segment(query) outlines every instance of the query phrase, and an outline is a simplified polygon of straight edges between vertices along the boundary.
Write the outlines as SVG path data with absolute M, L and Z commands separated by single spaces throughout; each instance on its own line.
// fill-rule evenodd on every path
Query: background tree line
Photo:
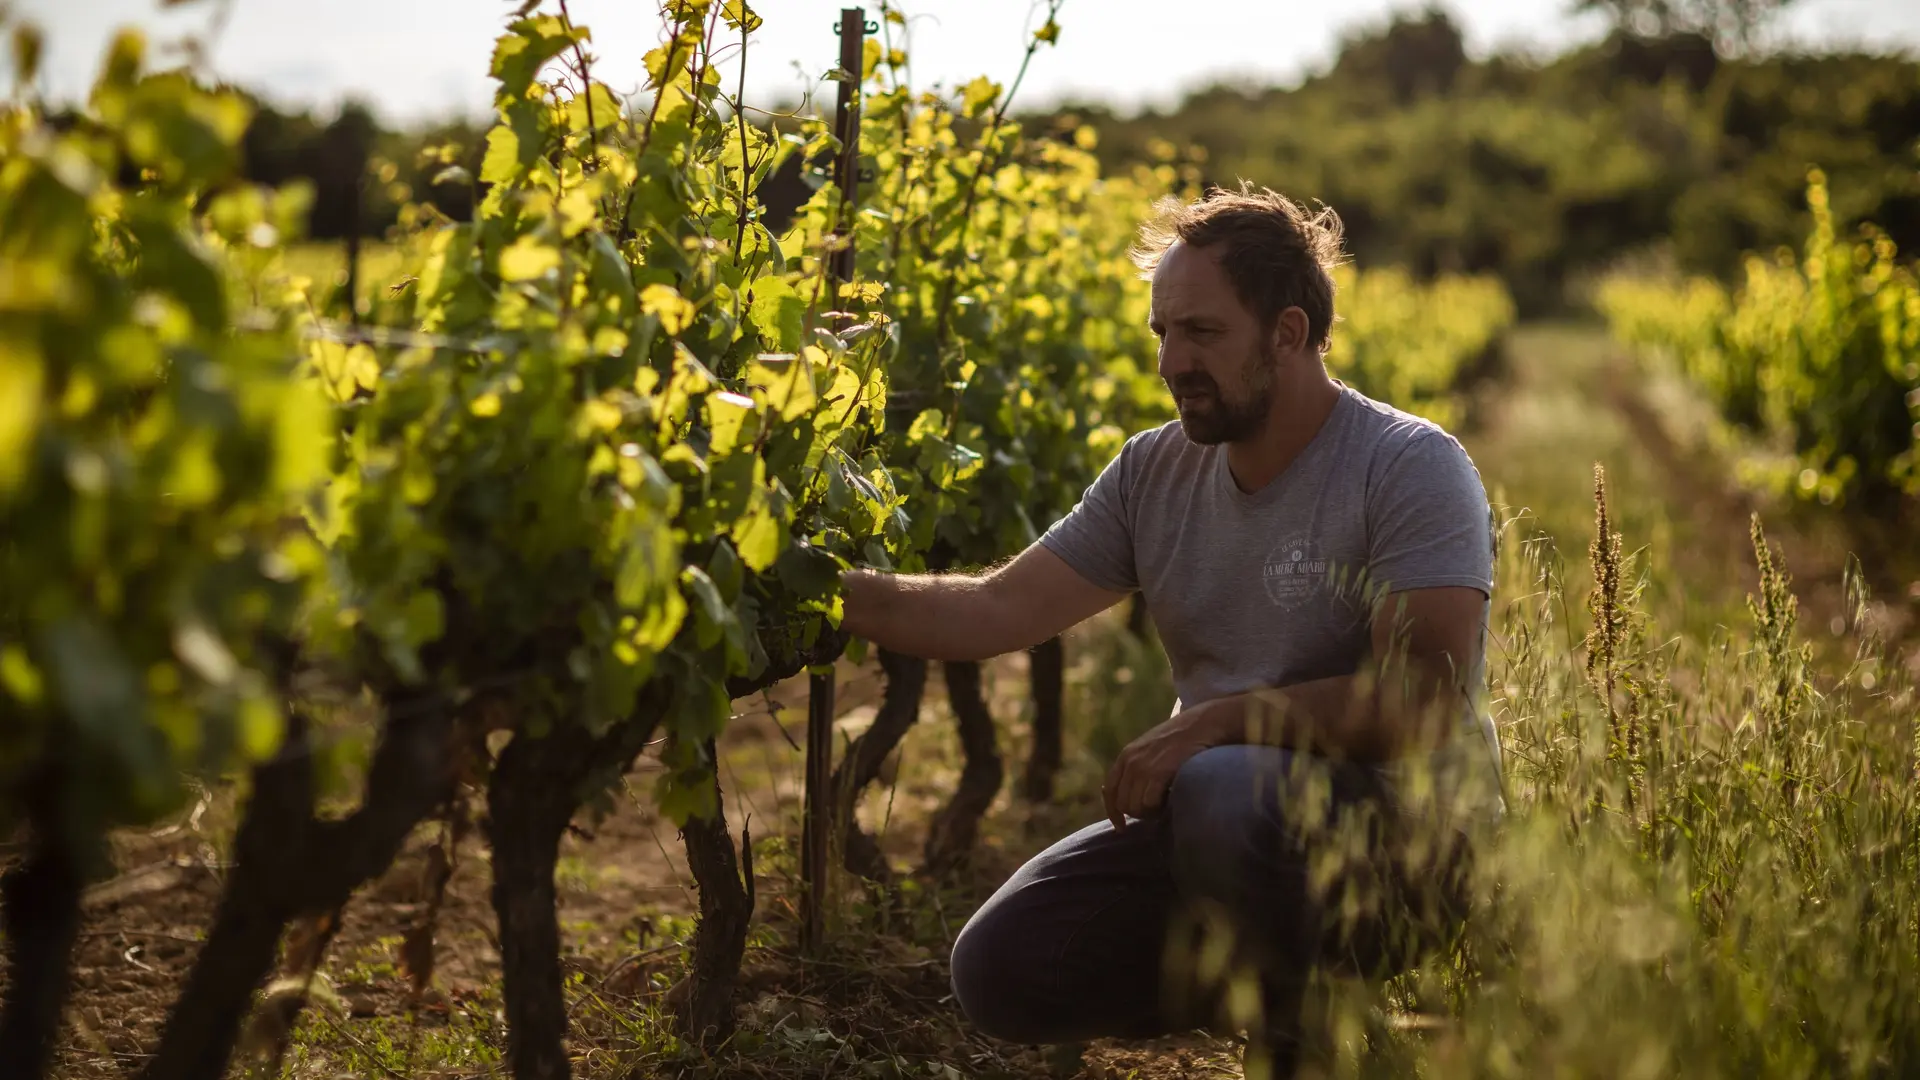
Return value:
M 1370 265 L 1399 264 L 1422 276 L 1451 271 L 1499 273 L 1527 315 L 1565 307 L 1571 285 L 1625 257 L 1653 258 L 1679 270 L 1728 276 L 1745 253 L 1795 245 L 1810 227 L 1805 195 L 1809 167 L 1825 169 L 1838 221 L 1877 223 L 1904 252 L 1920 249 L 1920 58 L 1855 52 L 1760 52 L 1755 27 L 1764 15 L 1641 0 L 1595 0 L 1618 27 L 1606 38 L 1541 61 L 1515 55 L 1468 56 L 1460 27 L 1441 9 L 1407 12 L 1346 37 L 1331 68 L 1291 87 L 1221 84 L 1195 91 L 1170 110 L 1124 115 L 1100 104 L 1069 104 L 1023 117 L 1029 125 L 1064 136 L 1092 124 L 1105 169 L 1174 158 L 1194 167 L 1206 183 L 1249 178 L 1338 208 L 1357 257 Z M 381 235 L 412 193 L 461 221 L 471 213 L 475 186 L 450 164 L 477 173 L 480 132 L 468 124 L 446 123 L 409 131 L 387 130 L 362 106 L 349 105 L 331 119 L 263 104 L 244 143 L 249 178 L 278 184 L 302 177 L 314 186 L 310 236 Z M 790 159 L 761 193 L 775 215 L 804 200 L 800 162 Z
M 1192 94 L 1171 111 L 1122 117 L 1096 105 L 1060 109 L 1046 119 L 1061 127 L 1090 122 L 1101 134 L 1099 152 L 1108 167 L 1157 156 L 1191 154 L 1211 182 L 1245 177 L 1328 203 L 1340 210 L 1359 259 L 1403 264 L 1418 273 L 1497 271 L 1528 313 L 1562 305 L 1570 278 L 1651 246 L 1685 270 L 1726 276 L 1745 252 L 1795 245 L 1810 226 L 1805 197 L 1809 167 L 1826 169 L 1839 219 L 1876 222 L 1905 252 L 1920 248 L 1920 63 L 1910 56 L 1851 53 L 1749 55 L 1694 30 L 1644 36 L 1624 30 L 1538 64 L 1502 54 L 1478 61 L 1467 56 L 1460 29 L 1446 13 L 1430 9 L 1348 37 L 1331 69 L 1291 88 L 1218 85 Z

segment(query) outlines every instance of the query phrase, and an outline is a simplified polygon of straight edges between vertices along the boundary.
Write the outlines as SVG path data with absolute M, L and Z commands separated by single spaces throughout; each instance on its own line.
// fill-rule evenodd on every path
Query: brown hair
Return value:
M 1152 217 L 1142 225 L 1132 259 L 1148 275 L 1176 241 L 1197 248 L 1219 248 L 1219 261 L 1240 299 L 1269 330 L 1287 307 L 1300 307 L 1308 319 L 1308 343 L 1324 353 L 1335 314 L 1332 268 L 1343 260 L 1341 220 L 1329 206 L 1313 210 L 1276 192 L 1243 181 L 1238 192 L 1216 187 L 1189 204 L 1169 195 L 1154 204 Z

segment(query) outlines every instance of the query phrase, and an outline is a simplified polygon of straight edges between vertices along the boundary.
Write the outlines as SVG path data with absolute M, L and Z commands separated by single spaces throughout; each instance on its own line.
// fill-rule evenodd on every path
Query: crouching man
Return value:
M 1179 704 L 1171 717 L 1124 748 L 1104 782 L 1106 819 L 1062 839 L 1024 865 L 968 922 L 951 953 L 952 987 L 970 1020 L 988 1034 L 1022 1043 L 1066 1043 L 1243 1022 L 1282 1060 L 1297 1052 L 1303 989 L 1316 968 L 1367 976 L 1403 970 L 1459 925 L 1471 824 L 1500 813 L 1498 740 L 1480 705 L 1493 558 L 1491 512 L 1478 472 L 1459 443 L 1440 427 L 1370 399 L 1330 377 L 1323 362 L 1336 312 L 1330 268 L 1342 257 L 1339 221 L 1272 192 L 1245 188 L 1158 207 L 1135 254 L 1152 281 L 1151 328 L 1159 341 L 1158 367 L 1180 419 L 1132 437 L 1070 512 L 1019 557 L 985 575 L 848 574 L 844 627 L 891 650 L 931 659 L 979 659 L 1032 646 L 1140 591 L 1170 659 Z M 1219 973 L 1194 945 L 1222 927 L 1265 1015 L 1224 1019 Z

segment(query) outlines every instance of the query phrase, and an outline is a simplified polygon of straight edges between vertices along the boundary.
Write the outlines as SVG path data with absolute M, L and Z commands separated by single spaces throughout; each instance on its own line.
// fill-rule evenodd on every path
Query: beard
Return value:
M 1237 399 L 1226 396 L 1212 376 L 1202 371 L 1184 373 L 1167 384 L 1176 398 L 1176 406 L 1184 433 L 1195 444 L 1206 445 L 1246 441 L 1259 434 L 1267 422 L 1274 393 L 1276 358 L 1264 349 L 1257 349 L 1241 367 L 1241 381 L 1246 393 Z

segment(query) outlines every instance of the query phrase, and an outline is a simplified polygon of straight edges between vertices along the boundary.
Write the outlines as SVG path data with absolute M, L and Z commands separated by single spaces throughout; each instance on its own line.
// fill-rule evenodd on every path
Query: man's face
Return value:
M 1277 353 L 1255 314 L 1242 304 L 1212 252 L 1176 242 L 1163 256 L 1153 275 L 1150 329 L 1160 339 L 1158 373 L 1173 394 L 1183 429 L 1192 442 L 1207 445 L 1248 440 L 1260 432 L 1266 422 L 1273 399 Z

